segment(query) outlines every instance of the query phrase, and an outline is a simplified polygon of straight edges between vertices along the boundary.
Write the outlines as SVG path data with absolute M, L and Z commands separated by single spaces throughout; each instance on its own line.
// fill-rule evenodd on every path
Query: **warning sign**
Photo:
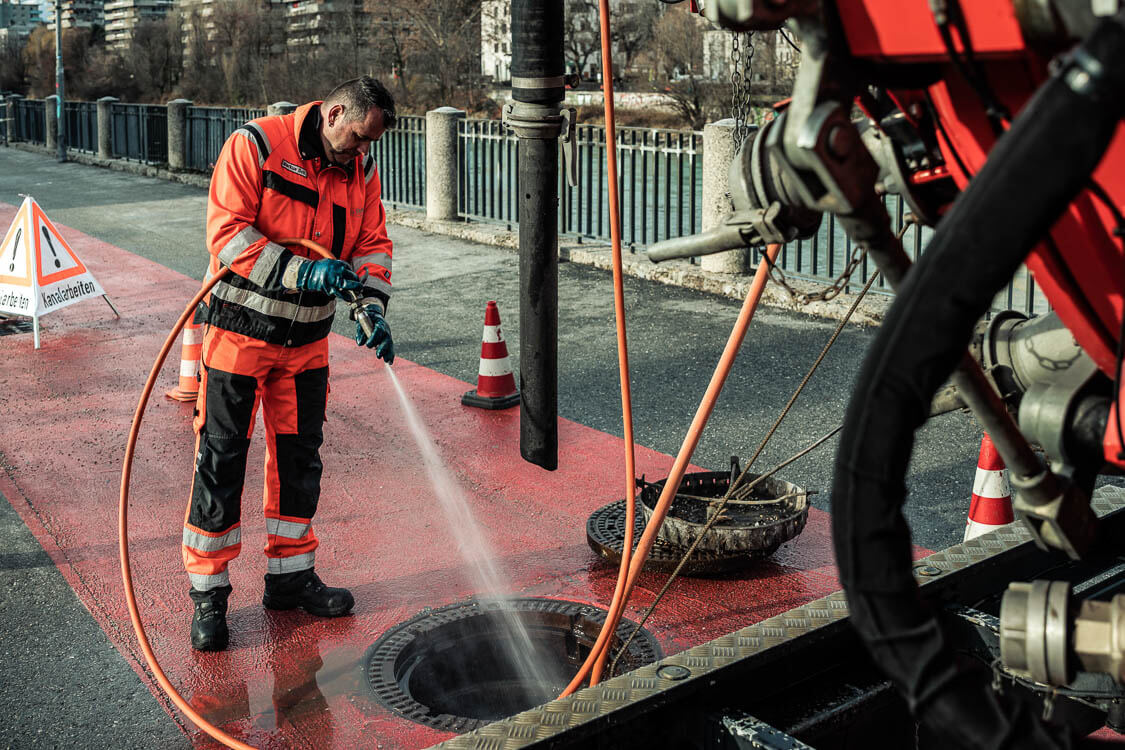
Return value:
M 26 197 L 0 245 L 0 312 L 34 317 L 38 331 L 38 317 L 89 297 L 104 296 L 104 291 L 33 198 Z

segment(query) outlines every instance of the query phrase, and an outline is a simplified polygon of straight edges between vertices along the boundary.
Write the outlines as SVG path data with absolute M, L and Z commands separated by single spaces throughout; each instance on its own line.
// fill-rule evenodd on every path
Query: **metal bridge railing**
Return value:
M 622 239 L 632 252 L 663 239 L 697 233 L 702 229 L 702 161 L 704 140 L 701 132 L 622 127 L 617 132 L 622 228 Z M 518 139 L 497 120 L 464 118 L 457 123 L 457 174 L 458 216 L 473 220 L 518 224 Z M 578 186 L 568 187 L 560 158 L 559 232 L 573 237 L 609 240 L 606 128 L 596 125 L 579 125 L 576 129 Z M 406 116 L 373 147 L 386 204 L 423 208 L 426 202 L 426 119 L 422 116 Z M 833 283 L 847 267 L 854 246 L 833 216 L 827 216 L 814 237 L 785 245 L 778 263 L 788 277 L 819 283 Z M 164 106 L 112 103 L 111 108 L 111 150 L 115 157 L 148 163 L 167 163 L 167 110 Z M 188 107 L 186 114 L 186 168 L 210 172 L 229 134 L 247 121 L 266 115 L 266 110 L 248 108 Z M 97 152 L 97 104 L 93 102 L 65 102 L 66 137 L 71 149 Z M 1022 267 L 1010 284 L 997 296 L 994 309 L 1014 309 L 1037 315 L 1050 309 L 1027 269 Z M 14 103 L 15 134 L 18 140 L 45 144 L 44 100 L 19 100 Z M 915 226 L 906 230 L 903 241 L 909 255 L 917 260 L 933 231 Z M 876 269 L 865 257 L 843 290 L 857 291 Z M 905 209 L 897 195 L 885 198 L 896 231 L 903 225 Z M 881 280 L 873 291 L 889 294 L 891 289 Z
M 695 132 L 621 127 L 617 134 L 620 157 L 619 192 L 622 208 L 622 238 L 625 243 L 642 246 L 665 238 L 695 233 L 700 227 L 702 208 L 702 133 Z M 518 223 L 518 141 L 498 120 L 466 119 L 458 124 L 458 215 L 469 219 Z M 608 179 L 606 173 L 606 132 L 603 126 L 579 125 L 576 129 L 578 186 L 570 187 L 560 169 L 559 231 L 564 235 L 609 240 Z
M 38 144 L 45 144 L 45 119 L 44 100 L 26 99 L 16 101 L 15 114 L 17 139 L 23 141 Z
M 382 187 L 382 201 L 393 206 L 400 205 L 424 208 L 426 200 L 425 171 L 426 131 L 424 116 L 399 116 L 394 128 L 387 131 L 372 147 Z
M 622 218 L 622 240 L 632 252 L 664 239 L 697 233 L 702 227 L 702 132 L 620 127 L 617 134 L 619 158 L 618 176 Z M 518 139 L 497 120 L 465 119 L 458 124 L 458 210 L 461 218 L 518 224 Z M 559 233 L 609 241 L 608 195 L 605 127 L 590 125 L 578 125 L 578 187 L 566 186 L 560 160 Z M 784 247 L 778 263 L 788 277 L 818 283 L 832 283 L 842 274 L 852 255 L 853 243 L 831 214 L 811 239 L 791 242 Z M 995 309 L 1017 309 L 1032 315 L 1049 311 L 1049 306 L 1026 269 L 1021 269 L 1010 284 L 996 297 Z M 903 241 L 908 254 L 916 261 L 933 232 L 930 228 L 913 226 L 906 231 Z M 866 256 L 843 289 L 857 292 L 876 269 Z M 905 211 L 903 202 L 895 195 L 885 199 L 896 232 L 902 227 Z M 872 291 L 891 295 L 890 287 L 881 279 Z
M 111 153 L 114 157 L 149 164 L 167 163 L 167 111 L 164 106 L 156 105 L 112 103 L 110 107 L 111 129 Z
M 249 121 L 266 115 L 265 109 L 246 108 L 197 107 L 193 106 L 187 109 L 186 120 L 186 168 L 202 171 L 211 171 L 228 136 L 239 127 Z
M 96 153 L 98 148 L 97 123 L 97 102 L 66 101 L 64 105 L 65 129 L 65 137 L 68 148 L 89 153 Z

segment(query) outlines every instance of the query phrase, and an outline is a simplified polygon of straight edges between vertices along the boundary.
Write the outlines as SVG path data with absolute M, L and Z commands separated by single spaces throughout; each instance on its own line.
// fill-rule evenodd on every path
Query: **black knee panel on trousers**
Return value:
M 241 498 L 249 448 L 257 382 L 254 377 L 226 372 L 210 368 L 207 372 L 205 418 L 199 437 L 196 465 L 188 523 L 204 531 L 222 531 L 239 522 Z
M 323 440 L 323 426 L 327 395 L 328 367 L 302 372 L 294 377 L 297 403 L 297 434 L 279 434 L 275 437 L 278 462 L 278 476 L 280 487 L 279 512 L 283 515 L 310 519 L 314 514 L 318 503 L 320 482 L 323 466 L 318 452 Z

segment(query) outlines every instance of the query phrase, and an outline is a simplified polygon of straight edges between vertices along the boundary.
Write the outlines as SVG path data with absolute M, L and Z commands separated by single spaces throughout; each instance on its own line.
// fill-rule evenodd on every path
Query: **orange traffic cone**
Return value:
M 200 361 L 203 341 L 203 335 L 202 322 L 198 323 L 193 320 L 189 320 L 183 329 L 181 362 L 179 376 L 179 381 L 177 387 L 165 393 L 167 398 L 183 402 L 191 402 L 196 400 L 199 388 Z
M 1013 522 L 1014 518 L 1008 472 L 989 435 L 984 433 L 982 439 L 964 539 L 966 541 Z
M 496 301 L 489 301 L 486 306 L 477 388 L 464 394 L 462 398 L 462 405 L 491 409 L 503 409 L 519 404 L 520 397 L 511 367 L 505 342 L 500 327 L 500 318 Z

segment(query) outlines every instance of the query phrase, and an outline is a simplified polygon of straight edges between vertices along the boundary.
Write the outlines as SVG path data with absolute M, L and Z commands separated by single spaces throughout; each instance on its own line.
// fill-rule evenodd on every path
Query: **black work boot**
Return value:
M 354 598 L 347 589 L 327 587 L 311 568 L 299 572 L 280 574 L 266 574 L 263 604 L 266 608 L 277 610 L 287 610 L 300 607 L 311 614 L 323 617 L 337 617 L 349 613 L 354 605 Z
M 228 647 L 229 633 L 226 622 L 228 598 L 232 590 L 229 585 L 204 591 L 191 590 L 189 595 L 195 603 L 194 613 L 191 629 L 191 641 L 194 649 L 202 651 L 219 651 Z

